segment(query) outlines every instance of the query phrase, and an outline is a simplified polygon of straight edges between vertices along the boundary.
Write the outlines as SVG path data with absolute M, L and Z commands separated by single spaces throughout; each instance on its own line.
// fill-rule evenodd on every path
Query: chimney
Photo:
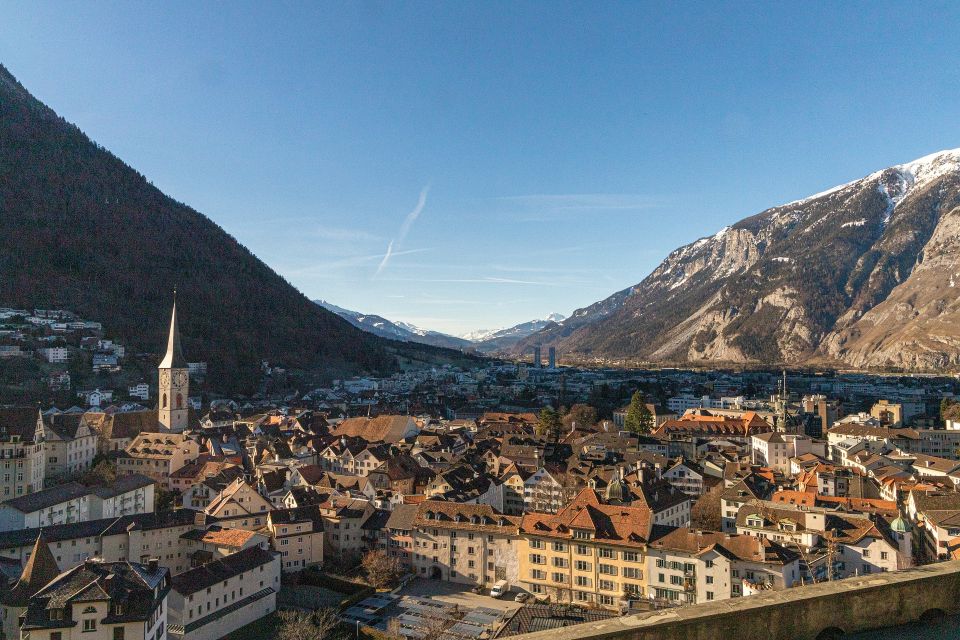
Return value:
M 152 573 L 156 573 L 159 567 L 159 562 L 158 558 L 150 558 L 148 561 L 148 570 Z

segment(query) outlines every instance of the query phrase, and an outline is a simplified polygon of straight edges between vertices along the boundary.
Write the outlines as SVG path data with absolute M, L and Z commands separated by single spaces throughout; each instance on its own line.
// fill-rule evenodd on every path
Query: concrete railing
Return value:
M 904 624 L 921 619 L 960 612 L 960 561 L 951 561 L 895 572 L 890 572 L 763 593 L 751 596 L 700 604 L 515 636 L 510 640 L 714 640 L 719 639 L 812 640 L 838 637 L 842 633 L 859 632 Z

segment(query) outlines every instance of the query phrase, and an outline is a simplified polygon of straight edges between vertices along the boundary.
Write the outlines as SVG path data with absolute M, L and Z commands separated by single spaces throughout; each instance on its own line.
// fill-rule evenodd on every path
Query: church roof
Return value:
M 166 355 L 159 365 L 159 368 L 186 368 L 187 364 L 181 350 L 179 329 L 178 326 L 176 308 L 176 300 L 174 300 L 169 332 Z

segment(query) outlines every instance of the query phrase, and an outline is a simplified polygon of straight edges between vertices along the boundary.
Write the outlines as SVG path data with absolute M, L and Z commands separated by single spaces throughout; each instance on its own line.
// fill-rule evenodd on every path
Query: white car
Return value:
M 501 580 L 494 584 L 490 591 L 490 596 L 495 598 L 499 598 L 509 591 L 509 586 L 506 580 Z

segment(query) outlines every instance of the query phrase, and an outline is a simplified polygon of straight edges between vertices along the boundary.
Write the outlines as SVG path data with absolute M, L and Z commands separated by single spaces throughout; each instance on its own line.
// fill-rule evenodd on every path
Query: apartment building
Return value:
M 694 530 L 686 527 L 672 530 L 649 544 L 647 560 L 648 583 L 651 597 L 673 604 L 688 604 L 733 598 L 764 590 L 787 588 L 800 581 L 800 554 L 770 540 L 751 536 Z
M 490 585 L 505 579 L 513 589 L 520 580 L 518 552 L 522 545 L 518 535 L 520 518 L 499 513 L 488 505 L 464 504 L 432 500 L 427 500 L 420 504 L 413 519 L 412 538 L 413 545 L 411 567 L 420 576 L 460 583 L 480 585 Z
M 521 542 L 518 552 L 521 585 L 532 593 L 549 595 L 553 601 L 618 608 L 624 596 L 643 599 L 647 592 L 647 578 L 645 573 L 646 551 L 652 527 L 650 509 L 644 508 L 602 504 L 595 490 L 585 488 L 565 507 L 555 514 L 543 513 L 526 513 L 522 518 L 520 529 Z
M 59 485 L 0 503 L 0 531 L 41 527 L 152 512 L 154 508 L 154 484 L 151 479 L 141 475 L 130 475 L 119 479 L 110 485 L 90 487 L 75 482 Z
M 737 533 L 768 539 L 797 550 L 803 555 L 801 569 L 803 579 L 839 579 L 851 576 L 898 570 L 912 566 L 912 553 L 907 540 L 901 538 L 882 517 L 812 507 L 796 506 L 764 501 L 742 506 L 737 515 Z
M 253 546 L 172 577 L 169 601 L 169 620 L 171 631 L 186 640 L 216 640 L 276 610 L 276 595 L 280 588 L 280 554 L 257 546 Z
M 308 566 L 322 565 L 324 558 L 324 522 L 318 506 L 309 506 L 292 509 L 271 511 L 267 516 L 266 530 L 269 531 L 271 546 L 280 553 L 281 571 L 286 572 L 298 571 Z
M 0 501 L 28 494 L 43 489 L 45 474 L 45 458 L 42 442 L 36 438 L 38 415 L 36 410 L 29 408 L 0 408 Z
M 523 495 L 524 499 L 524 510 L 551 513 L 555 513 L 564 505 L 564 487 L 547 469 L 540 468 L 524 481 Z
M 43 452 L 45 459 L 45 477 L 51 480 L 71 476 L 89 469 L 97 452 L 97 436 L 83 420 L 83 413 L 56 413 L 44 416 L 40 414 L 36 428 L 37 439 L 43 441 Z

